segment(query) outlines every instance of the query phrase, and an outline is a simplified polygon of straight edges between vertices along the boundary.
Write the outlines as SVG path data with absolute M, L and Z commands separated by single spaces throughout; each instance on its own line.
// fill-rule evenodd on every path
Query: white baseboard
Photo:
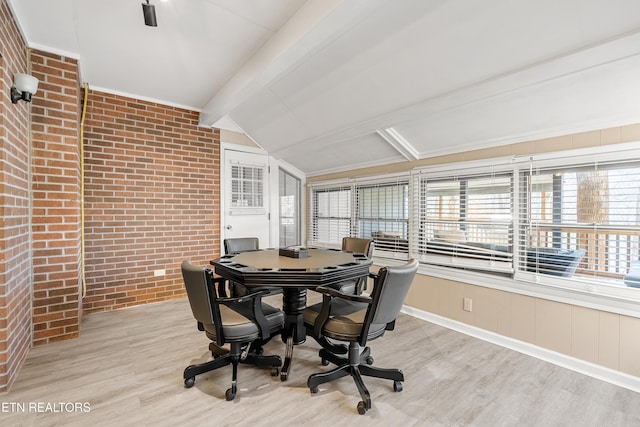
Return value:
M 640 378 L 582 360 L 531 344 L 495 333 L 425 311 L 404 305 L 402 312 L 412 316 L 485 341 L 522 353 L 545 361 L 589 376 L 636 392 L 640 392 Z

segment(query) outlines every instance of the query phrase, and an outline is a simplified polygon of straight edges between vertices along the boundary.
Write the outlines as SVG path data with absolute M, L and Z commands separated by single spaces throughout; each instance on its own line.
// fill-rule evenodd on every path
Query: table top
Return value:
M 278 248 L 240 253 L 236 255 L 226 255 L 215 260 L 211 261 L 216 273 L 226 278 L 248 285 L 271 285 L 301 287 L 312 287 L 340 282 L 346 280 L 367 276 L 372 261 L 363 254 L 359 254 L 330 249 L 309 249 L 308 258 L 293 258 L 279 255 Z

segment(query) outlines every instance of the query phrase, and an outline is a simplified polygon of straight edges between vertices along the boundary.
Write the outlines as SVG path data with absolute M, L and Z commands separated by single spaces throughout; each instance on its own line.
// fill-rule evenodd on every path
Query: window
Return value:
M 264 207 L 263 168 L 251 166 L 233 165 L 231 172 L 231 206 L 237 208 L 247 208 Z
M 624 287 L 626 274 L 639 259 L 640 217 L 640 162 L 618 162 L 584 164 L 571 167 L 552 167 L 532 168 L 521 172 L 521 243 L 518 255 L 520 271 L 565 277 L 586 278 Z
M 334 186 L 319 186 L 311 189 L 312 213 L 311 224 L 310 245 L 339 247 L 343 237 L 351 236 L 374 240 L 374 252 L 376 256 L 392 256 L 406 259 L 409 251 L 409 184 L 407 178 L 389 183 L 389 179 L 378 182 L 372 181 L 355 182 L 348 185 Z
M 637 143 L 518 158 L 513 157 L 418 168 L 412 171 L 410 178 L 368 178 L 339 186 L 317 183 L 312 188 L 313 209 L 311 245 L 321 241 L 338 248 L 342 237 L 347 235 L 374 239 L 376 247 L 374 255 L 397 258 L 416 257 L 435 274 L 501 288 L 510 287 L 552 297 L 566 290 L 572 291 L 563 298 L 574 298 L 579 290 L 584 301 L 601 303 L 597 296 L 613 297 L 616 301 L 640 301 L 640 232 L 640 151 Z
M 280 222 L 279 227 L 279 243 L 280 247 L 292 246 L 301 244 L 300 227 L 300 188 L 301 184 L 299 179 L 283 169 L 279 169 L 279 218 Z
M 344 188 L 332 188 L 319 190 L 312 192 L 312 223 L 310 240 L 312 245 L 325 245 L 340 244 L 343 236 L 351 236 L 351 187 Z
M 418 215 L 418 251 L 422 261 L 434 264 L 472 269 L 505 272 L 513 271 L 512 261 L 513 255 L 513 224 L 512 211 L 513 187 L 511 173 L 491 174 L 465 174 L 454 178 L 420 178 L 420 199 Z
M 397 253 L 408 254 L 409 250 L 408 235 L 409 205 L 408 182 L 375 185 L 365 185 L 357 187 L 357 220 L 358 230 L 356 237 L 374 240 L 374 250 L 377 256 L 390 255 Z

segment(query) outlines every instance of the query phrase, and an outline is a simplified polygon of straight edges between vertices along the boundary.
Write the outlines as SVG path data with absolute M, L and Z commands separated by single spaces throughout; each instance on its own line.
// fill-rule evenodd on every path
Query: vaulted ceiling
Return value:
M 158 27 L 145 27 L 139 0 L 9 0 L 30 47 L 79 58 L 83 80 L 93 88 L 200 110 L 202 125 L 241 129 L 265 150 L 310 175 L 442 155 L 532 139 L 640 122 L 640 2 L 633 0 L 151 0 L 156 6 Z

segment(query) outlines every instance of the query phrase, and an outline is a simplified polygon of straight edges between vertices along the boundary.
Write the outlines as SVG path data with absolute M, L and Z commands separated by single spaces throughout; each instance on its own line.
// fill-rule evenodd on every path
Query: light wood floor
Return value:
M 395 394 L 391 382 L 372 378 L 364 378 L 373 397 L 373 408 L 363 416 L 357 415 L 356 404 L 360 400 L 355 386 L 349 377 L 319 387 L 321 392 L 312 396 L 306 386 L 306 379 L 312 373 L 330 368 L 321 367 L 317 356 L 318 346 L 312 339 L 295 348 L 293 369 L 287 383 L 270 376 L 268 370 L 242 365 L 239 373 L 239 394 L 233 402 L 226 402 L 223 395 L 230 384 L 231 371 L 228 367 L 199 376 L 191 389 L 183 388 L 182 371 L 189 364 L 206 360 L 208 340 L 196 327 L 186 299 L 85 316 L 80 339 L 33 348 L 12 390 L 1 397 L 0 425 L 35 426 L 306 426 L 351 426 L 356 424 L 374 426 L 640 426 L 640 394 L 556 366 L 405 315 L 398 319 L 396 330 L 371 343 L 376 366 L 401 368 L 405 374 L 404 391 Z M 89 403 L 90 412 L 32 413 L 28 405 L 33 402 L 50 403 Z M 284 354 L 284 344 L 275 338 L 266 347 L 266 353 Z M 24 404 L 25 412 L 7 410 L 10 403 Z

